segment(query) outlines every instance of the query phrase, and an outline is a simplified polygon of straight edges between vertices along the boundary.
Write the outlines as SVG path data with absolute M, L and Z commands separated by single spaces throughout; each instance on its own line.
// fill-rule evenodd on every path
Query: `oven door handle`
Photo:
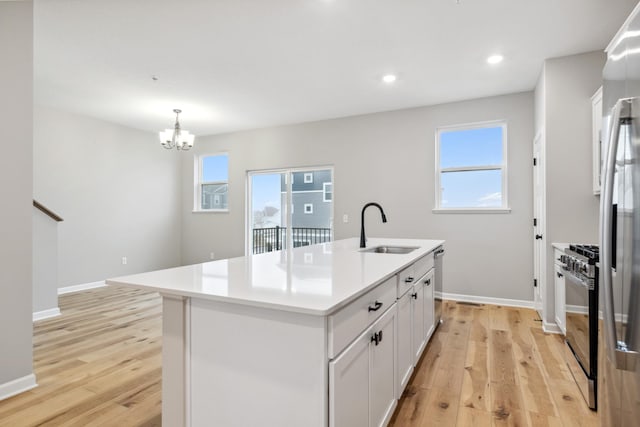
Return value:
M 621 127 L 623 122 L 632 116 L 632 106 L 636 107 L 640 98 L 626 98 L 617 101 L 613 110 L 610 136 L 605 157 L 600 210 L 601 217 L 600 232 L 602 251 L 601 259 L 604 296 L 604 322 L 607 356 L 617 369 L 634 371 L 639 354 L 637 349 L 631 349 L 624 341 L 618 340 L 615 322 L 616 320 L 613 293 L 612 258 L 613 241 L 612 230 L 613 211 L 612 207 L 615 164 Z
M 575 282 L 579 285 L 587 290 L 592 290 L 596 289 L 594 284 L 589 282 L 581 277 L 566 269 L 565 268 L 565 273 L 567 277 L 571 281 Z

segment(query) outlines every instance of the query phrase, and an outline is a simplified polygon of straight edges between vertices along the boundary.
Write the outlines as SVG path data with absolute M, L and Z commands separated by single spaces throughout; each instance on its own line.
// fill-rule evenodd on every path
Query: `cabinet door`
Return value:
M 397 350 L 398 358 L 397 381 L 397 391 L 396 395 L 399 400 L 408 382 L 413 371 L 413 364 L 414 358 L 412 344 L 412 316 L 411 307 L 412 305 L 411 292 L 407 292 L 397 301 L 397 321 L 398 325 L 397 332 L 397 342 L 398 346 Z
M 370 350 L 370 421 L 369 425 L 373 427 L 386 426 L 392 415 L 397 403 L 395 389 L 396 368 L 395 349 L 395 337 L 397 314 L 395 305 L 373 325 L 372 334 L 378 334 L 377 342 L 372 341 L 369 346 Z
M 424 320 L 425 344 L 428 342 L 434 330 L 434 281 L 434 271 L 432 268 L 424 277 L 422 280 L 424 287 Z
M 560 265 L 554 263 L 554 276 L 555 298 L 555 316 L 556 322 L 563 334 L 566 334 L 566 326 L 565 285 L 564 271 Z
M 330 427 L 369 427 L 369 381 L 370 361 L 369 350 L 371 334 L 365 333 L 357 339 L 338 357 L 329 363 L 329 382 L 330 386 L 329 407 Z
M 413 353 L 413 364 L 416 364 L 424 348 L 425 342 L 424 315 L 424 285 L 422 280 L 416 283 L 411 291 L 412 311 L 413 341 L 412 339 Z

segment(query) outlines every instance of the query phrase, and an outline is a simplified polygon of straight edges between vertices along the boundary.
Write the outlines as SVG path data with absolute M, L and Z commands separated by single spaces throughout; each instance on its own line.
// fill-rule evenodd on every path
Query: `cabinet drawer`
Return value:
M 395 275 L 390 278 L 367 293 L 334 314 L 329 316 L 328 321 L 328 355 L 331 360 L 337 355 L 364 330 L 392 306 L 396 299 L 396 277 Z
M 434 257 L 433 253 L 431 253 L 421 258 L 414 263 L 414 273 L 416 278 L 422 278 L 428 271 L 434 267 Z
M 397 290 L 397 298 L 399 298 L 403 295 L 410 289 L 411 289 L 416 280 L 420 277 L 416 276 L 414 267 L 415 263 L 410 265 L 398 273 Z
M 561 261 L 560 260 L 561 255 L 563 255 L 566 253 L 560 249 L 554 248 L 554 263 L 557 265 L 562 265 Z
M 407 292 L 419 278 L 423 277 L 434 265 L 433 252 L 416 261 L 412 264 L 401 271 L 398 275 L 398 283 L 397 298 L 399 298 Z

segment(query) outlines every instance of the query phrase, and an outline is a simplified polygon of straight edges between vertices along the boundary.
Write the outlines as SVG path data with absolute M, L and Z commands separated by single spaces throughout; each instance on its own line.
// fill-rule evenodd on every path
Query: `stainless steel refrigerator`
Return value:
M 603 339 L 599 358 L 601 362 L 598 389 L 599 410 L 602 425 L 620 427 L 640 425 L 640 196 L 640 14 L 637 7 L 607 49 L 608 58 L 603 75 L 603 118 L 602 179 L 600 214 L 600 289 L 602 305 L 602 333 Z

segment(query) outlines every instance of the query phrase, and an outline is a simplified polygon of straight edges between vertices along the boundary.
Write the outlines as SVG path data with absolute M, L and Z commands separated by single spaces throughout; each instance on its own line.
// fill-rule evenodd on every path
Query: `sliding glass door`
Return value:
M 255 254 L 331 241 L 333 233 L 333 169 L 325 168 L 292 169 L 250 172 L 248 176 L 247 254 Z

